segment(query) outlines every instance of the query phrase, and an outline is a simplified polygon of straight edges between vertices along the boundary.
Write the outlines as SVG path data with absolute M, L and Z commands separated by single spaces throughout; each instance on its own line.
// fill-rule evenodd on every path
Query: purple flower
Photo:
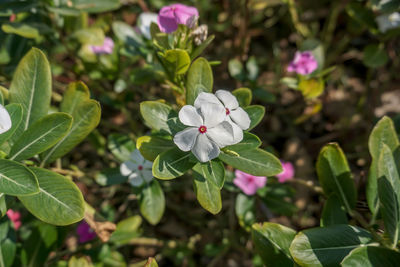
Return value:
M 283 171 L 279 174 L 275 176 L 277 177 L 279 182 L 282 183 L 287 182 L 285 181 L 290 180 L 294 177 L 295 173 L 295 170 L 293 164 L 290 162 L 286 162 L 281 160 L 281 165 L 282 163 Z
M 265 186 L 267 181 L 267 177 L 258 176 L 254 176 L 238 170 L 236 170 L 235 173 L 236 177 L 233 181 L 233 183 L 237 186 L 247 195 L 254 195 L 259 187 L 260 188 L 261 188 Z
M 195 22 L 196 22 L 199 15 L 198 10 L 194 7 L 187 6 L 182 4 L 173 4 L 162 8 L 159 13 L 157 21 L 158 21 L 158 25 L 161 31 L 165 33 L 169 33 L 173 32 L 177 30 L 179 24 L 184 24 L 190 28 L 194 27 Z
M 85 221 L 81 221 L 81 222 L 77 227 L 76 232 L 79 237 L 79 243 L 84 243 L 90 241 L 96 237 L 96 234 Z
M 311 73 L 317 69 L 318 65 L 318 63 L 313 55 L 310 51 L 305 51 L 303 52 L 296 52 L 294 59 L 289 65 L 287 69 L 288 72 L 295 72 L 301 75 L 307 75 Z
M 94 45 L 90 45 L 90 47 L 93 53 L 98 54 L 110 54 L 113 52 L 114 44 L 113 40 L 109 37 L 105 37 L 104 40 L 103 45 L 99 46 Z

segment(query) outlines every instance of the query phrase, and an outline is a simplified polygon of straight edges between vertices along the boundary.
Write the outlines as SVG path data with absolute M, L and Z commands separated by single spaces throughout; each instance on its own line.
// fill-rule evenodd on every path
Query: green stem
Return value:
M 300 22 L 299 17 L 295 3 L 295 1 L 293 0 L 287 0 L 289 10 L 292 20 L 294 26 L 299 33 L 305 38 L 309 37 L 311 34 L 311 33 L 307 27 L 306 26 L 306 25 Z

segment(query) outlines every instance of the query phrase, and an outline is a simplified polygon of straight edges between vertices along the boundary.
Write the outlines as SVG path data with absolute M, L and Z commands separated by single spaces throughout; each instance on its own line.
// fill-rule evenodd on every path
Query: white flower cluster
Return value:
M 241 108 L 235 96 L 228 91 L 224 90 L 219 90 L 214 94 L 201 92 L 195 100 L 194 106 L 190 105 L 186 105 L 179 111 L 179 118 L 182 123 L 189 127 L 182 131 L 177 133 L 174 137 L 174 143 L 183 151 L 191 151 L 200 162 L 206 162 L 219 156 L 220 148 L 238 143 L 243 139 L 243 130 L 249 129 L 250 123 L 250 119 L 247 113 Z
M 149 183 L 153 179 L 152 170 L 152 162 L 148 161 L 144 159 L 139 150 L 134 150 L 131 154 L 129 160 L 124 162 L 120 167 L 120 171 L 123 176 L 128 176 L 128 179 L 132 186 L 137 187 L 141 186 L 144 182 Z

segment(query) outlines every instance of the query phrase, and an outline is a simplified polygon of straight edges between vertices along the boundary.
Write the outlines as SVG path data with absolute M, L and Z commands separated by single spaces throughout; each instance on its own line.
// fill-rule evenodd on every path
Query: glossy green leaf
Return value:
M 388 233 L 394 247 L 396 247 L 399 240 L 400 230 L 400 178 L 397 163 L 394 158 L 391 149 L 385 143 L 382 148 L 378 162 L 378 195 L 386 232 Z
M 213 183 L 207 179 L 203 177 L 202 173 L 199 173 L 194 170 L 194 180 L 193 178 L 194 186 L 194 190 L 196 194 L 197 199 L 200 205 L 205 209 L 211 213 L 215 215 L 215 214 L 219 213 L 222 208 L 221 193 L 219 188 Z
M 191 62 L 189 54 L 184 50 L 182 49 L 174 49 L 172 50 L 167 50 L 163 56 L 168 65 L 168 67 L 172 72 L 175 75 L 185 74 L 188 70 Z
M 108 137 L 108 147 L 109 149 L 112 153 L 119 161 L 124 162 L 130 159 L 131 154 L 136 148 L 135 142 L 128 136 L 126 135 L 116 133 L 114 134 L 110 134 Z
M 296 235 L 296 231 L 282 225 L 274 223 L 266 222 L 262 224 L 253 224 L 252 229 L 252 239 L 254 243 L 256 251 L 261 257 L 265 266 L 293 266 L 293 261 L 290 255 L 289 250 L 290 245 L 292 241 Z
M 88 134 L 97 126 L 100 120 L 101 112 L 100 105 L 97 101 L 93 100 L 87 100 L 77 105 L 77 106 L 71 115 L 73 118 L 73 122 L 70 131 L 56 144 L 51 148 L 43 153 L 42 154 L 42 165 L 44 165 L 52 162 L 58 158 L 63 156 L 67 153 L 82 141 L 83 141 Z
M 250 231 L 252 226 L 256 221 L 256 216 L 255 201 L 256 199 L 252 196 L 248 196 L 244 194 L 240 193 L 239 193 L 236 198 L 235 205 L 235 212 L 240 226 L 244 228 L 246 231 Z
M 261 140 L 255 135 L 247 132 L 244 132 L 243 139 L 238 143 L 234 145 L 228 146 L 227 145 L 226 149 L 231 150 L 238 152 L 239 151 L 250 150 L 258 148 L 261 144 Z
M 72 117 L 65 113 L 53 113 L 42 118 L 37 121 L 30 126 L 16 141 L 12 147 L 9 156 L 11 160 L 19 161 L 24 159 L 28 159 L 50 148 L 62 138 L 68 131 L 71 127 L 72 121 Z
M 265 109 L 263 106 L 257 105 L 253 105 L 249 106 L 244 108 L 244 109 L 248 114 L 251 120 L 250 127 L 246 130 L 249 131 L 259 124 L 262 120 L 265 114 Z
M 327 227 L 307 229 L 298 233 L 290 246 L 290 254 L 299 266 L 338 266 L 345 256 L 349 254 L 354 249 L 365 245 L 371 242 L 372 238 L 369 232 L 361 228 L 348 225 L 335 225 Z
M 11 225 L 12 222 L 6 216 L 2 218 L 0 218 L 0 266 L 3 267 L 10 267 L 12 266 L 15 259 L 17 247 L 16 235 L 14 230 Z
M 0 218 L 1 218 L 6 215 L 6 214 L 8 210 L 7 206 L 6 195 L 4 193 L 0 193 Z
M 244 108 L 250 105 L 252 100 L 252 91 L 248 88 L 237 88 L 239 89 L 235 89 L 232 93 L 237 99 L 239 103 L 240 106 Z
M 154 136 L 143 136 L 137 139 L 137 146 L 136 146 L 139 150 L 144 158 L 150 161 L 154 161 L 158 155 L 170 149 L 175 147 L 175 145 L 171 139 L 167 139 L 162 137 Z
M 0 134 L 0 145 L 2 144 L 10 138 L 11 138 L 14 133 L 19 126 L 21 122 L 23 113 L 22 106 L 19 104 L 10 104 L 5 107 L 9 114 L 12 122 L 12 127 L 6 132 L 2 134 Z
M 51 94 L 51 75 L 49 62 L 43 52 L 33 47 L 22 59 L 19 63 L 17 68 L 14 74 L 9 93 L 10 101 L 12 103 L 18 103 L 22 105 L 23 111 L 22 121 L 13 136 L 13 140 L 20 136 L 23 131 L 27 130 L 29 126 L 39 119 L 47 114 L 50 106 Z
M 34 216 L 47 223 L 57 225 L 68 225 L 82 220 L 84 213 L 84 202 L 82 194 L 76 185 L 69 179 L 63 176 L 48 170 L 40 168 L 32 167 L 31 169 L 38 179 L 40 191 L 39 193 L 27 196 L 19 196 L 19 198 L 22 203 Z
M 142 192 L 140 198 L 140 211 L 143 216 L 150 224 L 154 225 L 158 224 L 162 217 L 165 209 L 165 200 L 164 193 L 158 181 L 154 179 L 151 183 L 147 184 L 143 187 Z
M 216 160 L 212 160 L 204 163 L 197 163 L 193 168 L 193 170 L 197 172 L 210 182 L 217 186 L 220 189 L 222 189 L 225 179 L 225 171 L 224 166 L 221 161 Z
M 364 49 L 363 54 L 363 63 L 368 67 L 372 68 L 376 68 L 384 65 L 388 62 L 389 58 L 385 49 L 382 44 L 381 46 L 374 44 L 370 44 Z
M 154 160 L 152 170 L 153 176 L 160 179 L 165 180 L 173 179 L 181 176 L 196 164 L 189 160 L 191 153 L 182 151 L 177 148 L 173 148 L 158 155 L 156 159 Z
M 9 160 L 5 159 L 0 159 L 0 192 L 9 195 L 18 196 L 34 194 L 39 192 L 39 188 L 37 178 L 33 172 L 23 165 L 14 161 Z
M 120 170 L 119 166 L 118 168 L 111 168 L 105 169 L 100 172 L 96 174 L 95 179 L 98 184 L 104 186 L 109 186 L 119 184 L 123 184 L 121 183 L 127 182 L 128 178 L 127 176 L 123 176 L 120 171 Z
M 191 65 L 187 75 L 186 86 L 186 104 L 193 105 L 196 98 L 202 92 L 206 92 L 211 93 L 213 85 L 213 75 L 212 70 L 208 61 L 204 58 L 198 58 Z
M 337 143 L 330 143 L 322 148 L 318 157 L 316 168 L 319 180 L 326 195 L 330 195 L 332 193 L 336 194 L 348 212 L 355 208 L 357 197 L 357 192 L 355 186 L 347 160 L 343 152 Z
M 389 147 L 396 158 L 400 156 L 400 145 L 395 128 L 393 121 L 388 117 L 385 116 L 377 123 L 371 132 L 368 143 L 369 150 L 372 158 L 371 166 L 368 175 L 366 193 L 368 205 L 372 213 L 376 213 L 379 209 L 379 202 L 377 193 L 378 191 L 377 181 L 378 177 L 377 170 L 378 161 L 383 145 L 385 144 Z
M 139 228 L 142 222 L 142 218 L 138 215 L 135 215 L 118 222 L 116 229 L 112 234 L 110 241 L 118 245 L 119 246 L 126 244 L 128 244 L 132 239 L 137 237 L 141 234 Z
M 219 157 L 222 161 L 231 166 L 235 168 L 250 174 L 258 176 L 273 176 L 282 172 L 283 170 L 280 161 L 272 154 L 261 149 L 254 149 L 252 150 L 247 150 L 232 152 L 227 153 L 222 151 Z
M 105 36 L 103 30 L 100 28 L 83 28 L 85 29 L 80 29 L 73 33 L 72 37 L 76 38 L 80 43 L 84 44 L 95 45 L 99 46 L 103 45 Z
M 346 211 L 338 196 L 334 193 L 333 193 L 327 199 L 323 208 L 321 219 L 321 227 L 324 227 L 332 225 L 341 224 L 347 224 L 348 222 Z
M 400 253 L 396 252 L 396 251 L 381 247 L 371 246 L 360 247 L 355 249 L 351 251 L 351 253 L 344 258 L 341 264 L 342 267 L 352 267 L 356 266 L 369 267 L 396 267 L 400 261 Z
M 155 130 L 172 135 L 173 135 L 179 131 L 184 129 L 184 125 L 181 124 L 178 118 L 178 114 L 169 106 L 163 103 L 155 101 L 145 101 L 140 103 L 140 112 L 146 123 L 149 127 Z

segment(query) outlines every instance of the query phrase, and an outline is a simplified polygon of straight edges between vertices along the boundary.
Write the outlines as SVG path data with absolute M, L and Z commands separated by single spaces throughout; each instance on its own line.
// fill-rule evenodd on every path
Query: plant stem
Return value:
M 304 24 L 299 21 L 299 17 L 295 3 L 295 1 L 293 0 L 287 0 L 289 10 L 292 20 L 294 26 L 299 33 L 305 38 L 309 37 L 311 34 L 311 33 L 305 24 Z
M 319 194 L 324 195 L 323 189 L 319 186 L 315 185 L 313 181 L 307 181 L 302 179 L 296 178 L 292 179 L 287 181 L 287 182 L 299 184 L 307 187 L 315 192 Z

